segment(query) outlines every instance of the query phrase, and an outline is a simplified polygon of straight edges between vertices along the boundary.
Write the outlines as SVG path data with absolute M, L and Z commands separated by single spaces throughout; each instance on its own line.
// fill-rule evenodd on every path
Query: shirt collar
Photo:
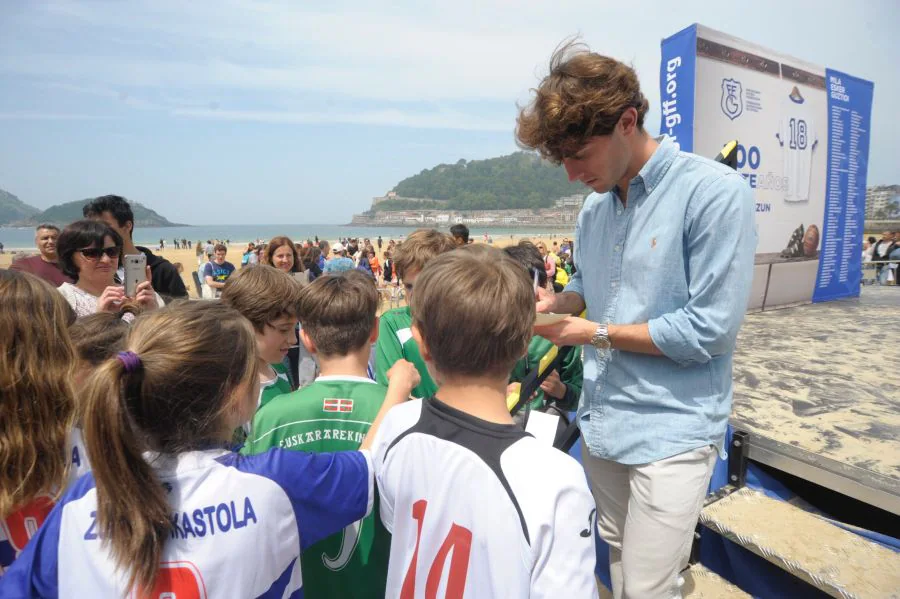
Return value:
M 636 177 L 632 180 L 632 184 L 638 181 L 642 183 L 647 194 L 649 194 L 659 185 L 672 163 L 679 150 L 678 145 L 669 137 L 665 135 L 655 138 L 659 145 L 650 158 L 641 169 Z
M 315 378 L 315 382 L 348 382 L 369 383 L 376 384 L 376 382 L 368 378 L 352 375 L 327 375 L 321 376 L 321 375 Z

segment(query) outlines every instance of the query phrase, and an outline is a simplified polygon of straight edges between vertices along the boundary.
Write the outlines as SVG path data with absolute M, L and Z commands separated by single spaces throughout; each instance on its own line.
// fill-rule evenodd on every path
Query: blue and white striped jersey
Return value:
M 241 456 L 225 449 L 186 452 L 175 456 L 148 456 L 170 499 L 172 531 L 165 545 L 156 585 L 140 594 L 155 597 L 194 597 L 207 599 L 245 597 L 303 597 L 303 583 L 299 557 L 302 550 L 367 515 L 373 504 L 373 469 L 368 451 L 312 454 L 275 449 L 255 456 Z M 72 486 L 0 581 L 0 597 L 121 597 L 128 596 L 126 573 L 116 570 L 108 548 L 99 536 L 96 518 L 97 494 L 92 474 L 87 474 Z

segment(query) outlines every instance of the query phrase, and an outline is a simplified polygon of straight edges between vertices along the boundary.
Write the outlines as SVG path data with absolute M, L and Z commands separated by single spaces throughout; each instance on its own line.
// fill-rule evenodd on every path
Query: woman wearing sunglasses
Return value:
M 135 302 L 145 310 L 161 307 L 165 304 L 151 286 L 149 268 L 147 268 L 147 280 L 137 286 L 134 298 L 126 298 L 124 287 L 118 283 L 116 277 L 122 254 L 123 242 L 119 234 L 102 222 L 91 220 L 81 220 L 68 225 L 59 236 L 57 249 L 63 272 L 74 280 L 75 284 L 65 283 L 58 288 L 79 317 L 99 312 L 118 312 L 125 301 Z

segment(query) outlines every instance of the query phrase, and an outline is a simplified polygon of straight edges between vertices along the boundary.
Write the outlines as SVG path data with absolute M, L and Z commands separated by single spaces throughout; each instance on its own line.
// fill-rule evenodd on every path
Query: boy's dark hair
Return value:
M 532 284 L 522 266 L 499 249 L 481 245 L 470 245 L 441 255 L 430 261 L 417 278 L 415 292 L 411 297 L 411 310 L 413 321 L 430 352 L 436 370 L 445 375 L 480 376 L 487 375 L 508 376 L 514 364 L 526 351 L 533 332 L 536 311 Z
M 226 251 L 227 253 L 227 246 L 221 243 L 219 243 L 214 246 L 214 252 L 222 251 Z
M 451 227 L 450 230 L 451 235 L 455 238 L 458 238 L 462 240 L 464 244 L 468 244 L 470 232 L 467 226 L 463 224 L 456 224 Z
M 324 356 L 343 356 L 368 345 L 369 339 L 375 326 L 379 296 L 372 278 L 360 271 L 352 270 L 336 275 L 320 276 L 302 290 L 298 316 L 304 330 L 311 338 L 320 354 Z
M 95 198 L 83 207 L 83 214 L 84 218 L 96 218 L 101 216 L 105 212 L 109 212 L 116 220 L 120 227 L 124 227 L 126 222 L 131 222 L 133 231 L 134 219 L 134 215 L 129 203 L 125 198 L 115 195 L 106 195 Z
M 509 246 L 503 249 L 506 254 L 525 268 L 529 277 L 533 282 L 534 273 L 538 272 L 538 282 L 541 287 L 545 286 L 547 281 L 547 275 L 543 260 L 537 247 L 531 241 L 523 240 L 514 246 Z
M 62 272 L 77 282 L 79 274 L 74 258 L 74 253 L 78 250 L 93 246 L 103 248 L 105 237 L 110 237 L 119 250 L 120 258 L 123 250 L 123 240 L 117 232 L 103 222 L 87 219 L 73 222 L 64 228 L 57 241 L 57 252 Z
M 226 281 L 221 296 L 221 301 L 241 313 L 253 326 L 257 332 L 262 333 L 266 325 L 283 316 L 289 316 L 299 319 L 299 307 L 301 299 L 302 285 L 289 274 L 269 265 L 261 264 L 239 270 L 232 274 Z

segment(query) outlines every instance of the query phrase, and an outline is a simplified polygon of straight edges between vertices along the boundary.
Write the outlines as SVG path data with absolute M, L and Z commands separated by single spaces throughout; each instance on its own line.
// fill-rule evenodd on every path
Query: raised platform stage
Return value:
M 864 287 L 858 299 L 795 307 L 748 314 L 739 337 L 734 363 L 734 402 L 731 422 L 734 429 L 749 432 L 748 458 L 900 515 L 900 335 L 900 287 Z

